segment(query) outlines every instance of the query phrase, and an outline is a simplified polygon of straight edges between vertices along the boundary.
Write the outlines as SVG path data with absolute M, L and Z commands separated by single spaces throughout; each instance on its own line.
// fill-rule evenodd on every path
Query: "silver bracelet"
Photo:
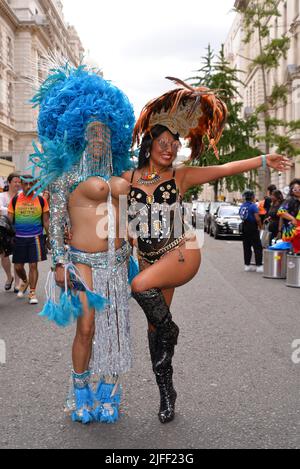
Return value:
M 262 161 L 262 165 L 264 172 L 267 168 L 267 155 L 261 155 Z

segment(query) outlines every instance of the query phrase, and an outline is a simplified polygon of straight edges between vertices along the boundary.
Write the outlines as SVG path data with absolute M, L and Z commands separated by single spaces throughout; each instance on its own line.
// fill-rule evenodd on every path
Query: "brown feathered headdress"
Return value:
M 176 78 L 165 77 L 174 82 L 181 87 L 170 91 L 161 96 L 149 102 L 143 109 L 135 126 L 133 134 L 133 145 L 139 145 L 143 136 L 151 130 L 155 125 L 159 124 L 168 128 L 172 133 L 177 134 L 182 138 L 189 139 L 192 152 L 191 159 L 199 158 L 205 149 L 204 136 L 208 136 L 209 146 L 213 149 L 217 158 L 219 158 L 218 150 L 216 146 L 222 136 L 228 113 L 225 103 L 216 95 L 214 91 L 204 87 L 193 87 Z

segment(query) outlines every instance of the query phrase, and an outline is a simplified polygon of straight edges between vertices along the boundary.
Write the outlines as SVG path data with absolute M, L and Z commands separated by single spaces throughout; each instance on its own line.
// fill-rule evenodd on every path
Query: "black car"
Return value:
M 241 218 L 239 214 L 240 206 L 228 205 L 226 206 L 220 205 L 211 220 L 210 233 L 216 240 L 220 237 L 227 236 L 236 236 L 240 237 L 242 234 L 242 222 Z
M 223 202 L 210 202 L 206 210 L 206 213 L 204 219 L 204 231 L 208 233 L 209 235 L 211 232 L 211 221 L 217 210 L 221 205 L 226 205 L 224 206 L 230 205 Z

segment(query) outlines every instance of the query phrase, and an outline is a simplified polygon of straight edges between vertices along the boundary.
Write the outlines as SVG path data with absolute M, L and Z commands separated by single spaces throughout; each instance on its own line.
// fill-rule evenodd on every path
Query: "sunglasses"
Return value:
M 171 149 L 173 154 L 177 154 L 178 151 L 181 146 L 181 143 L 178 141 L 173 141 L 166 139 L 160 138 L 162 139 L 158 139 L 157 142 L 160 147 L 162 151 L 166 151 L 171 145 Z
M 298 188 L 293 188 L 293 192 L 300 193 L 300 187 Z

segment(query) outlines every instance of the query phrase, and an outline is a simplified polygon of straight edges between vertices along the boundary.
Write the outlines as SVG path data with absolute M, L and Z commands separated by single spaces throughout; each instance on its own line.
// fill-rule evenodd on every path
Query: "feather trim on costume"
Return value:
M 85 132 L 88 124 L 92 121 L 99 121 L 108 127 L 111 132 L 111 140 L 113 164 L 113 175 L 120 176 L 124 171 L 132 166 L 130 159 L 130 149 L 133 126 L 135 121 L 133 109 L 126 95 L 119 89 L 94 72 L 88 71 L 83 64 L 77 68 L 72 68 L 68 63 L 56 69 L 52 69 L 48 77 L 41 86 L 39 90 L 32 100 L 33 105 L 40 107 L 38 122 L 38 133 L 43 152 L 34 144 L 35 153 L 30 156 L 30 160 L 34 168 L 39 169 L 40 190 L 44 189 L 64 173 L 69 171 L 72 166 L 78 163 L 86 147 Z
M 228 113 L 225 103 L 215 94 L 217 90 L 210 90 L 204 87 L 192 87 L 181 80 L 171 77 L 166 78 L 174 82 L 181 87 L 164 94 L 164 95 L 149 102 L 143 109 L 134 129 L 133 136 L 133 145 L 140 145 L 141 139 L 154 125 L 158 124 L 166 126 L 172 133 L 179 134 L 181 138 L 189 139 L 192 150 L 191 159 L 198 158 L 203 152 L 205 147 L 204 138 L 206 136 L 209 142 L 209 146 L 213 149 L 217 158 L 219 157 L 217 148 L 217 144 L 222 136 Z

